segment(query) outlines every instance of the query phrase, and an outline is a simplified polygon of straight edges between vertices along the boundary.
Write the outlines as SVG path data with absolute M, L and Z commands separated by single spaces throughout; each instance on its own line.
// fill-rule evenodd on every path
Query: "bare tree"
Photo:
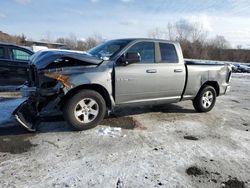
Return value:
M 42 41 L 47 42 L 51 43 L 49 42 L 53 42 L 53 39 L 50 31 L 47 31 L 44 36 L 45 37 L 40 40 Z
M 173 24 L 169 23 L 168 23 L 167 27 L 166 31 L 167 29 L 167 36 L 168 38 L 166 39 L 172 40 L 176 40 L 176 38 Z
M 204 43 L 206 41 L 208 33 L 204 28 L 202 24 L 198 22 L 194 22 L 196 23 L 193 23 L 191 35 L 191 40 L 192 42 L 199 41 Z
M 89 49 L 94 47 L 103 42 L 104 40 L 101 35 L 97 34 L 92 35 L 94 36 L 88 37 L 85 41 L 86 45 L 86 49 Z
M 224 36 L 221 36 L 217 35 L 217 36 L 209 41 L 209 45 L 215 48 L 224 49 L 230 48 L 231 47 L 229 42 L 226 40 Z
M 164 39 L 165 37 L 165 32 L 161 29 L 158 27 L 157 27 L 153 29 L 148 32 L 148 36 L 151 38 L 156 39 L 162 39 L 160 38 Z
M 89 37 L 85 40 L 81 40 L 77 39 L 77 38 L 74 34 L 70 34 L 69 37 L 61 37 L 56 40 L 56 42 L 64 44 L 71 49 L 78 50 L 80 50 L 84 51 L 94 47 L 104 41 L 104 39 L 100 36 L 102 35 L 94 34 L 93 36 Z
M 190 40 L 192 33 L 194 29 L 194 27 L 191 23 L 186 20 L 181 20 L 177 22 L 176 22 L 174 26 L 176 38 L 179 41 Z
M 162 38 L 180 42 L 183 41 L 188 41 L 192 42 L 199 41 L 205 41 L 205 40 L 207 36 L 207 31 L 205 31 L 202 24 L 197 22 L 193 23 L 190 22 L 186 20 L 181 20 L 173 24 L 172 23 L 168 23 L 166 28 L 161 28 L 157 27 L 153 29 L 149 32 L 148 36 L 152 38 Z

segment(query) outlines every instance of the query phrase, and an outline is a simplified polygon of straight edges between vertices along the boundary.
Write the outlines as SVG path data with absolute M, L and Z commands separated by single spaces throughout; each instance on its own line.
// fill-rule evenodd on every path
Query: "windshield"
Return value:
M 118 53 L 121 50 L 130 42 L 131 42 L 131 40 L 123 39 L 121 40 L 114 40 L 106 42 L 97 46 L 97 47 L 90 49 L 87 53 L 91 54 L 91 55 L 99 58 L 104 60 L 108 60 Z

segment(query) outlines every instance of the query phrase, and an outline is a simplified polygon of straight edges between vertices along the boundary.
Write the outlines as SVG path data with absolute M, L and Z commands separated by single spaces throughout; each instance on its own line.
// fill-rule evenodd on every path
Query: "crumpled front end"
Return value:
M 32 132 L 36 130 L 35 128 L 38 123 L 37 112 L 34 105 L 33 104 L 33 100 L 32 100 L 29 98 L 20 105 L 18 107 L 13 113 L 16 119 L 20 124 L 22 126 L 29 131 Z
M 28 85 L 21 88 L 22 96 L 27 98 L 13 113 L 17 121 L 25 128 L 29 131 L 35 131 L 37 126 L 40 122 L 41 117 L 45 114 L 53 114 L 59 111 L 59 104 L 61 100 L 66 93 L 75 86 L 74 81 L 74 76 L 80 74 L 84 74 L 84 72 L 90 71 L 97 67 L 97 64 L 93 62 L 93 58 L 91 62 L 84 61 L 84 57 L 78 58 L 73 58 L 73 55 L 68 56 L 60 54 L 55 55 L 55 53 L 51 54 L 52 55 L 41 54 L 34 58 L 31 63 L 29 69 L 29 76 Z
M 42 113 L 43 111 L 47 113 L 48 114 L 58 111 L 57 107 L 61 97 L 64 96 L 65 92 L 64 90 L 68 87 L 68 85 L 64 86 L 63 79 L 59 76 L 54 78 L 50 78 L 49 75 L 56 76 L 53 74 L 46 75 L 44 72 L 44 78 L 40 80 L 41 84 L 41 85 L 34 86 L 36 85 L 31 85 L 25 86 L 21 88 L 21 92 L 23 97 L 27 98 L 27 100 L 22 103 L 13 113 L 13 114 L 18 122 L 25 128 L 29 131 L 35 131 L 36 127 L 40 122 L 41 116 L 42 118 Z M 46 110 L 46 108 L 48 109 L 50 110 Z

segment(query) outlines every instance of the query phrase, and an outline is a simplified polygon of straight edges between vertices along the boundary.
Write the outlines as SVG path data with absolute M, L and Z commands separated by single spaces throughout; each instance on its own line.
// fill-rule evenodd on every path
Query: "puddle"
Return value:
M 227 180 L 229 181 L 223 182 L 223 186 L 221 187 L 226 188 L 245 188 L 245 183 L 243 181 L 239 181 L 237 178 L 233 178 L 231 179 Z
M 101 123 L 102 125 L 106 125 L 112 127 L 119 127 L 123 129 L 138 129 L 145 130 L 146 128 L 147 127 L 143 127 L 143 126 L 140 122 L 136 120 L 132 117 L 113 117 L 115 118 L 110 118 L 104 119 Z
M 195 137 L 190 135 L 186 135 L 185 137 L 184 135 L 184 139 L 191 140 L 199 140 L 199 139 Z
M 190 168 L 186 169 L 186 173 L 191 176 L 197 176 L 204 175 L 204 172 L 200 169 L 198 167 L 192 166 L 193 167 L 188 167 Z
M 0 152 L 15 154 L 18 154 L 23 153 L 29 151 L 32 147 L 36 146 L 29 141 L 29 137 L 33 136 L 31 135 L 25 134 L 27 135 L 20 135 L 2 136 L 0 138 Z

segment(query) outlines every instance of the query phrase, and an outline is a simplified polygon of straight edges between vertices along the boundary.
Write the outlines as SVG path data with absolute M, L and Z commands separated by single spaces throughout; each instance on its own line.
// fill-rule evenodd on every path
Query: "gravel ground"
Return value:
M 215 108 L 210 113 L 200 114 L 195 112 L 190 101 L 162 106 L 142 107 L 133 107 L 122 109 L 118 109 L 114 116 L 103 121 L 101 125 L 93 129 L 82 132 L 73 132 L 62 120 L 60 116 L 49 118 L 41 124 L 37 133 L 33 134 L 28 134 L 20 128 L 10 117 L 11 110 L 19 103 L 21 99 L 0 101 L 0 187 L 106 187 L 133 187 L 230 187 L 250 187 L 250 94 L 250 75 L 242 74 L 233 74 L 232 87 L 230 94 L 218 98 Z

